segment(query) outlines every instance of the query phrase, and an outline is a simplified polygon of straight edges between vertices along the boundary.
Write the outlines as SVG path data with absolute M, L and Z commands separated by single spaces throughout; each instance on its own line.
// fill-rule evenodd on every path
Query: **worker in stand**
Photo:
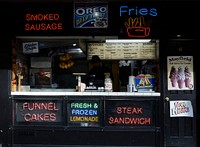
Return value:
M 107 73 L 109 73 L 111 79 L 113 80 L 113 78 L 112 71 L 104 65 L 102 61 L 99 56 L 95 55 L 93 55 L 92 58 L 91 62 L 92 66 L 92 67 L 88 74 L 88 80 L 87 85 L 90 86 L 96 86 L 97 88 L 99 87 L 103 87 L 105 86 L 104 83 Z

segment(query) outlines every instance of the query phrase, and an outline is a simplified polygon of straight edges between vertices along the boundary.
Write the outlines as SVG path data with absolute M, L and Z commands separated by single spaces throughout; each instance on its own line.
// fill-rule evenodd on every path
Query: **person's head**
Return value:
M 101 66 L 102 64 L 102 62 L 99 56 L 97 55 L 93 55 L 92 58 L 91 62 L 93 65 L 94 66 Z

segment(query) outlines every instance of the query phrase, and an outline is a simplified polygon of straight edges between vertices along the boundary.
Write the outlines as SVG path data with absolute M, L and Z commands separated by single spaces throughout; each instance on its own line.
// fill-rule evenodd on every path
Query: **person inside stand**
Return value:
M 104 65 L 102 61 L 98 55 L 93 55 L 92 58 L 91 62 L 92 66 L 92 67 L 88 74 L 88 80 L 87 85 L 89 86 L 93 86 L 91 85 L 98 87 L 104 87 L 105 73 L 110 73 L 110 77 L 113 81 L 113 78 L 112 71 Z

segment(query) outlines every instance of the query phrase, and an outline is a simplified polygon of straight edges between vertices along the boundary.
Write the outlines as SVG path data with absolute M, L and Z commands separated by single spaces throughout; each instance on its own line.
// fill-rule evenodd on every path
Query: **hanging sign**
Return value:
M 39 52 L 39 46 L 38 42 L 24 42 L 23 44 L 22 42 L 23 52 L 24 54 L 37 53 Z
M 193 108 L 191 102 L 192 101 L 187 101 L 184 100 L 180 101 L 170 101 L 170 117 L 193 117 Z
M 108 26 L 108 7 L 107 3 L 99 2 L 101 3 L 94 2 L 96 3 L 74 3 L 74 27 L 77 28 L 107 28 Z

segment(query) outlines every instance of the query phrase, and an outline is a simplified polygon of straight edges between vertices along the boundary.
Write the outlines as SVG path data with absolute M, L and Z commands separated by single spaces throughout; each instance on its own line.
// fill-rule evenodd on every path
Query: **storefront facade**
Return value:
M 171 147 L 173 146 L 182 147 L 198 147 L 197 136 L 198 122 L 197 118 L 198 112 L 198 84 L 199 79 L 198 56 L 197 52 L 198 46 L 198 30 L 193 30 L 199 26 L 191 21 L 196 19 L 198 8 L 195 2 L 156 2 L 152 1 L 148 2 L 123 1 L 75 2 L 70 2 L 28 2 L 2 2 L 1 8 L 9 6 L 10 10 L 1 9 L 1 19 L 8 21 L 1 24 L 1 35 L 0 76 L 1 85 L 0 86 L 0 101 L 2 105 L 0 109 L 2 116 L 0 119 L 0 143 L 4 146 L 31 146 L 35 145 L 42 146 L 127 146 Z M 155 64 L 156 74 L 158 80 L 155 91 L 135 92 L 130 92 L 123 91 L 120 84 L 114 81 L 113 92 L 88 92 L 54 91 L 54 88 L 50 91 L 39 91 L 22 91 L 17 88 L 13 91 L 12 87 L 13 53 L 13 46 L 18 49 L 20 45 L 24 44 L 16 55 L 24 61 L 30 60 L 29 56 L 36 57 L 35 53 L 39 54 L 38 49 L 33 47 L 44 38 L 51 41 L 60 40 L 77 40 L 81 41 L 86 40 L 88 44 L 93 45 L 97 48 L 96 44 L 104 46 L 103 56 L 97 49 L 86 47 L 85 51 L 86 57 L 77 62 L 79 71 L 76 68 L 76 73 L 88 72 L 88 65 L 83 68 L 82 66 L 90 61 L 93 54 L 98 54 L 103 60 L 112 62 L 112 71 L 119 71 L 115 68 L 118 61 L 125 60 L 125 61 L 134 60 L 135 66 L 141 60 L 153 59 Z M 125 52 L 128 46 L 107 45 L 106 48 L 102 39 L 115 39 L 150 39 L 155 41 L 155 55 L 146 52 L 152 50 L 148 43 L 143 45 L 143 52 L 139 51 L 140 53 L 139 57 L 132 56 L 138 52 Z M 173 81 L 170 73 L 173 66 L 177 71 L 181 68 L 190 69 L 190 83 L 182 87 L 181 83 L 176 81 L 176 85 L 171 85 Z M 86 23 L 95 16 L 94 11 L 102 14 L 91 23 Z M 68 75 L 67 66 L 65 70 L 55 68 L 58 74 L 63 71 Z M 124 73 L 120 74 L 114 74 L 116 78 L 121 79 Z M 30 82 L 24 84 L 22 79 L 22 84 L 30 86 Z M 186 83 L 186 74 L 183 79 Z M 47 54 L 42 51 L 41 55 Z M 118 56 L 123 53 L 125 56 Z M 123 46 L 123 50 L 118 53 Z M 150 72 L 148 67 L 146 72 Z M 27 78 L 23 75 L 23 79 Z M 108 50 L 112 48 L 110 52 Z

